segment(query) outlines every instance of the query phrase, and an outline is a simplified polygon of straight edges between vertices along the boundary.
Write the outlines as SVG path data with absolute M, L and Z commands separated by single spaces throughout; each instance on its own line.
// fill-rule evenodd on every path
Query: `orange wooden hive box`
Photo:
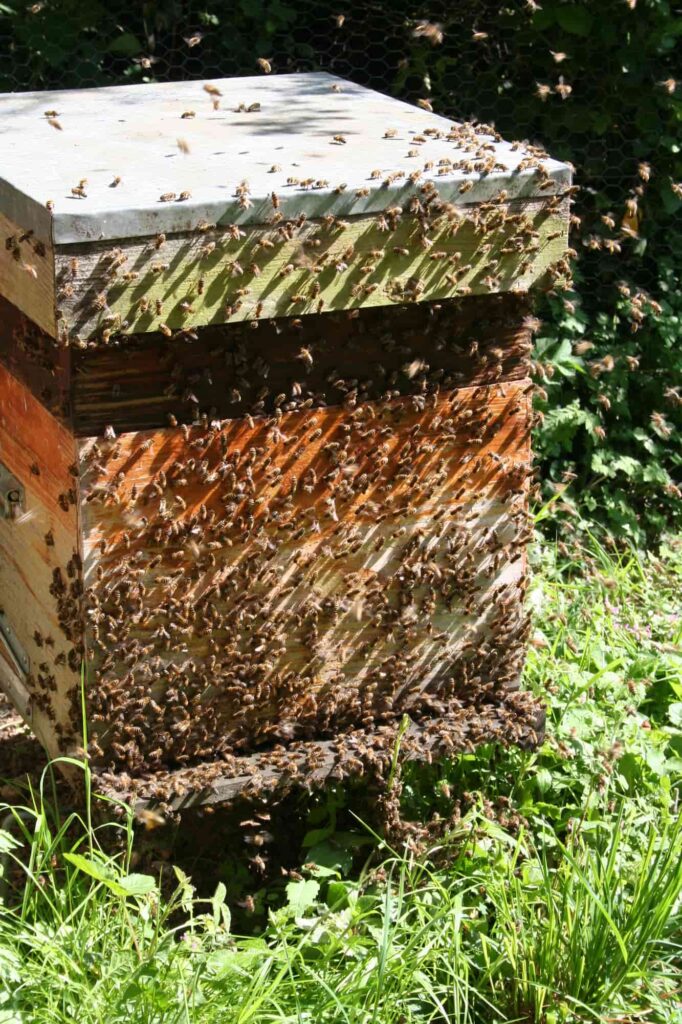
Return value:
M 565 274 L 570 170 L 533 147 L 505 143 L 488 126 L 454 123 L 324 73 L 0 96 L 0 584 L 0 683 L 52 756 L 83 749 L 82 685 L 91 762 L 110 791 L 173 804 L 227 799 L 245 787 L 342 775 L 390 756 L 406 715 L 405 752 L 431 758 L 493 740 L 533 742 L 539 725 L 537 704 L 516 692 L 528 629 L 523 607 L 531 416 L 529 291 L 557 285 Z

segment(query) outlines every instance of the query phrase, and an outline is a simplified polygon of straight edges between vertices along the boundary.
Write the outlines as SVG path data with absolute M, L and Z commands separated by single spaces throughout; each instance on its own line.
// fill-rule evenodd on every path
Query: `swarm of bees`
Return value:
M 523 297 L 500 296 L 465 307 L 397 309 L 373 345 L 384 362 L 362 382 L 329 367 L 337 346 L 298 342 L 300 331 L 291 320 L 290 374 L 298 361 L 304 377 L 283 387 L 263 356 L 246 347 L 248 327 L 222 328 L 223 377 L 209 366 L 199 374 L 169 367 L 174 394 L 200 415 L 195 426 L 179 425 L 172 453 L 160 463 L 157 444 L 165 444 L 166 433 L 122 434 L 110 424 L 82 448 L 81 492 L 88 529 L 88 585 L 84 590 L 79 560 L 54 573 L 53 592 L 74 667 L 87 649 L 93 757 L 111 784 L 155 774 L 145 791 L 172 803 L 185 765 L 198 792 L 224 775 L 243 775 L 247 753 L 266 745 L 268 769 L 289 779 L 327 778 L 361 769 L 365 742 L 380 761 L 379 747 L 405 712 L 418 721 L 443 722 L 452 749 L 464 749 L 476 734 L 472 706 L 496 705 L 520 672 L 528 626 L 522 607 L 530 412 L 526 379 L 530 330 L 519 326 L 528 308 Z M 193 390 L 200 382 L 224 389 L 224 371 L 238 383 L 241 418 L 203 419 Z M 351 368 L 372 324 L 338 316 L 339 330 L 346 330 Z M 58 723 L 67 748 L 80 724 L 76 689 L 69 723 Z M 510 422 L 519 449 L 498 450 Z M 36 699 L 48 708 L 48 674 L 37 683 Z M 320 743 L 329 738 L 336 752 L 330 763 Z M 63 494 L 64 508 L 75 507 L 75 491 Z M 429 358 L 418 353 L 426 336 Z
M 265 318 L 290 316 L 293 306 L 305 314 L 326 312 L 330 270 L 349 281 L 343 301 L 346 308 L 423 301 L 499 290 L 530 285 L 542 272 L 546 289 L 565 290 L 570 286 L 569 250 L 561 247 L 567 232 L 567 212 L 571 189 L 559 191 L 546 198 L 519 204 L 503 189 L 466 209 L 442 198 L 434 182 L 413 174 L 414 196 L 402 205 L 391 204 L 362 226 L 362 244 L 356 244 L 357 227 L 350 221 L 331 215 L 311 220 L 304 214 L 286 219 L 283 212 L 285 197 L 273 190 L 267 199 L 272 212 L 266 225 L 240 227 L 235 224 L 219 227 L 200 221 L 196 230 L 206 237 L 196 246 L 183 235 L 164 239 L 169 254 L 160 262 L 156 256 L 161 235 L 98 255 L 84 272 L 90 280 L 90 303 L 68 286 L 69 268 L 63 256 L 57 265 L 59 339 L 62 346 L 94 347 L 135 329 L 186 330 L 189 324 L 206 322 L 206 296 L 212 296 L 211 320 L 250 321 L 254 330 Z M 179 299 L 170 314 L 162 306 L 150 320 L 150 299 L 139 292 L 146 278 L 149 294 L 168 292 L 174 267 L 189 295 Z M 243 179 L 233 190 L 239 209 L 247 212 L 253 205 L 250 183 Z M 330 188 L 327 180 L 289 177 L 285 187 L 304 189 Z M 536 169 L 539 190 L 555 184 L 533 157 L 527 157 L 522 168 Z M 479 163 L 448 160 L 436 173 L 468 170 Z M 161 194 L 160 203 L 179 203 L 192 198 L 189 190 Z M 462 197 L 474 186 L 469 177 L 457 187 Z M 556 242 L 553 251 L 567 253 L 550 261 L 545 253 Z M 343 195 L 347 183 L 340 183 L 332 191 Z M 358 198 L 370 193 L 367 188 L 355 191 Z M 202 303 L 195 305 L 192 295 L 202 296 Z
M 409 135 L 411 160 L 439 137 L 452 155 L 405 172 L 371 171 L 367 180 L 389 190 L 385 206 L 362 236 L 342 216 L 291 216 L 291 195 L 311 190 L 346 194 L 347 184 L 313 176 L 288 177 L 267 192 L 268 218 L 259 226 L 201 223 L 190 238 L 162 233 L 58 266 L 58 345 L 26 329 L 21 353 L 47 375 L 66 345 L 88 386 L 75 385 L 72 414 L 81 434 L 79 465 L 57 499 L 61 513 L 80 517 L 84 549 L 54 568 L 50 589 L 62 637 L 53 651 L 41 635 L 39 666 L 30 681 L 34 704 L 52 719 L 63 750 L 73 750 L 80 732 L 79 666 L 86 665 L 90 756 L 107 788 L 172 810 L 189 796 L 321 783 L 359 772 L 385 778 L 404 716 L 414 723 L 402 741 L 402 755 L 430 760 L 496 738 L 532 744 L 537 732 L 537 706 L 514 694 L 527 644 L 525 549 L 531 532 L 526 509 L 530 475 L 531 388 L 528 376 L 533 321 L 526 293 L 507 291 L 511 268 L 521 290 L 543 248 L 561 239 L 571 191 L 556 185 L 538 148 L 525 147 L 518 169 L 535 174 L 536 198 L 521 203 L 500 188 L 471 204 L 473 183 L 501 170 L 490 126 L 459 125 Z M 55 718 L 56 664 L 75 673 L 70 705 Z M 565 289 L 570 271 L 564 254 L 546 267 L 545 286 Z M 220 314 L 214 326 L 194 326 L 219 281 Z M 232 191 L 241 215 L 258 202 L 244 179 Z M 441 27 L 423 21 L 414 30 L 435 46 L 443 40 Z M 328 282 L 343 290 L 343 310 L 327 312 Z M 457 196 L 446 201 L 434 180 L 455 175 Z M 134 388 L 154 364 L 154 400 Z M 180 188 L 160 194 L 159 203 L 186 202 L 192 193 Z M 390 125 L 381 130 L 389 151 L 406 135 Z M 176 263 L 182 263 L 182 294 L 167 287 Z M 203 88 L 215 106 L 222 92 L 209 82 Z M 345 147 L 350 137 L 334 133 L 329 142 Z M 85 178 L 71 192 L 87 199 Z

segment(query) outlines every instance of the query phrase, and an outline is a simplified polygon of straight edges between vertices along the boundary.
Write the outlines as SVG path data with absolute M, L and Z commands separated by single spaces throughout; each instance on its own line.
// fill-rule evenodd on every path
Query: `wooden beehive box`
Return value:
M 324 73 L 0 96 L 0 681 L 52 756 L 83 744 L 80 689 L 83 681 L 91 759 L 110 788 L 168 800 L 220 799 L 263 779 L 349 772 L 389 752 L 404 714 L 412 722 L 403 743 L 416 757 L 466 748 L 488 739 L 532 740 L 538 708 L 515 694 L 528 626 L 523 610 L 531 415 L 529 290 L 554 285 L 565 273 L 570 172 L 533 147 L 503 143 L 490 127 L 456 124 Z

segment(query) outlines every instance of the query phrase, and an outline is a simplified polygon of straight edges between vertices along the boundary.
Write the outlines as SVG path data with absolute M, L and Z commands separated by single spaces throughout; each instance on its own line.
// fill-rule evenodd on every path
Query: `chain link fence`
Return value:
M 676 43 L 682 33 L 681 11 L 663 0 L 512 0 L 502 5 L 485 0 L 413 2 L 409 0 L 238 0 L 232 3 L 153 0 L 137 4 L 115 0 L 40 0 L 34 5 L 0 0 L 0 91 L 65 88 L 259 74 L 258 58 L 267 58 L 276 74 L 322 69 L 411 102 L 426 101 L 445 117 L 491 122 L 507 138 L 525 138 L 544 145 L 554 157 L 572 162 L 581 191 L 576 203 L 572 245 L 577 254 L 574 292 L 546 299 L 540 311 L 545 324 L 536 350 L 544 421 L 535 440 L 546 497 L 555 497 L 555 519 L 576 510 L 605 519 L 616 533 L 652 539 L 682 516 L 681 381 L 682 149 L 682 86 L 676 82 Z

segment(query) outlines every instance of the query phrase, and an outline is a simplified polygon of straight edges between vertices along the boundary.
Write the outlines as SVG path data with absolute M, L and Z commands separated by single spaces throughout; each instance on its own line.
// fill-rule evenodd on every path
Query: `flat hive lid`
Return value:
M 272 192 L 279 196 L 281 213 L 288 217 L 379 213 L 393 202 L 405 202 L 416 190 L 410 175 L 420 170 L 419 184 L 432 179 L 443 199 L 467 205 L 487 200 L 505 190 L 510 198 L 539 196 L 545 199 L 570 185 L 570 167 L 546 157 L 540 161 L 544 170 L 537 173 L 537 155 L 432 113 L 322 72 L 48 92 L 16 93 L 0 95 L 0 214 L 58 245 L 188 231 L 200 224 L 262 224 L 272 217 Z M 249 184 L 245 203 L 236 190 L 244 180 Z M 483 174 L 474 166 L 487 159 L 493 170 Z M 86 178 L 85 198 L 71 193 Z M 160 196 L 184 194 L 189 198 L 162 201 Z M 177 140 L 185 141 L 190 152 L 182 153 Z M 45 114 L 55 111 L 56 128 Z M 291 177 L 309 184 L 286 184 Z

